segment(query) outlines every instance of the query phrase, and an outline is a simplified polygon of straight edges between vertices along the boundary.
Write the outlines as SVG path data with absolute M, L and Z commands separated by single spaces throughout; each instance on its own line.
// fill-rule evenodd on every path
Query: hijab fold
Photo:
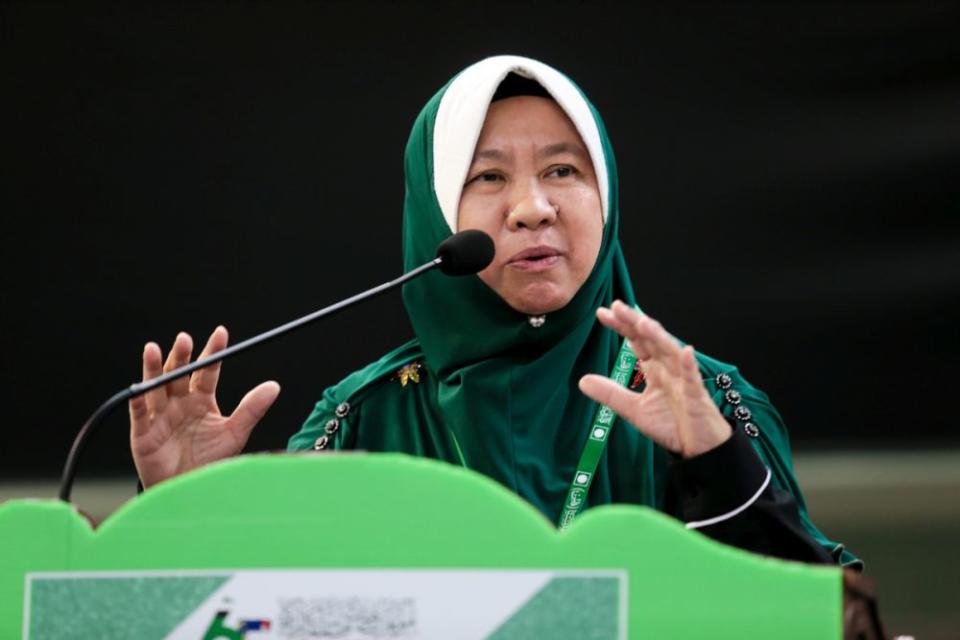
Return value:
M 500 56 L 484 60 L 464 70 L 428 102 L 414 125 L 405 153 L 404 254 L 406 270 L 432 259 L 436 245 L 456 229 L 456 205 L 490 101 L 502 80 L 512 73 L 538 81 L 570 117 L 590 153 L 596 171 L 605 220 L 601 249 L 591 274 L 567 306 L 548 315 L 544 326 L 534 329 L 523 314 L 512 309 L 477 277 L 453 278 L 434 272 L 404 286 L 402 298 L 423 354 L 426 367 L 438 385 L 437 404 L 445 425 L 459 446 L 466 466 L 497 479 L 547 511 L 558 511 L 585 439 L 596 405 L 577 390 L 577 380 L 588 372 L 608 374 L 620 345 L 620 338 L 595 321 L 595 309 L 618 298 L 635 303 L 626 265 L 617 236 L 619 222 L 617 174 L 611 146 L 600 117 L 576 85 L 565 76 L 539 62 L 515 56 Z

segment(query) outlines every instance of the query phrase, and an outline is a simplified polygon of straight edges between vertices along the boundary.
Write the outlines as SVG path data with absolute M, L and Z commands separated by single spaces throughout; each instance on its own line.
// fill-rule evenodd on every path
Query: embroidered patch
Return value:
M 414 362 L 400 368 L 396 373 L 394 377 L 399 379 L 402 387 L 407 386 L 408 382 L 419 383 L 420 381 L 420 373 L 422 369 L 422 364 L 419 362 Z
M 641 361 L 638 359 L 634 366 L 633 375 L 631 380 L 629 384 L 629 389 L 633 390 L 637 388 L 644 382 L 645 376 L 641 368 Z

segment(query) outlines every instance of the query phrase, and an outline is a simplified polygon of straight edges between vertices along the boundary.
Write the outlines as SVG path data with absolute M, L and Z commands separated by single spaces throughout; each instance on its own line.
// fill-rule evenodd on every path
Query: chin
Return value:
M 566 306 L 572 297 L 564 294 L 555 290 L 549 291 L 537 291 L 525 292 L 525 295 L 519 296 L 512 300 L 508 299 L 507 302 L 514 310 L 527 315 L 540 315 L 552 313 Z

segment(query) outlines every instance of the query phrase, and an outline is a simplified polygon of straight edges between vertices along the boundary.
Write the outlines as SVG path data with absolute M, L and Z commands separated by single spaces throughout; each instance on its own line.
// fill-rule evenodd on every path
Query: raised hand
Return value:
M 217 460 L 238 454 L 244 446 L 252 429 L 277 398 L 281 387 L 274 381 L 264 382 L 247 393 L 230 416 L 222 416 L 215 395 L 221 366 L 219 362 L 129 401 L 131 450 L 138 473 L 145 488 L 169 478 Z M 161 368 L 162 354 L 159 346 L 152 342 L 145 345 L 143 356 L 143 379 L 148 380 L 189 363 L 193 348 L 192 338 L 187 333 L 179 333 L 165 361 Z M 228 340 L 227 330 L 220 325 L 211 334 L 201 355 L 201 359 L 225 348 Z
M 686 458 L 693 457 L 717 447 L 731 436 L 733 431 L 705 390 L 691 345 L 681 348 L 657 321 L 638 312 L 620 301 L 615 301 L 610 308 L 600 308 L 597 312 L 598 320 L 627 339 L 634 353 L 640 360 L 647 387 L 642 393 L 630 391 L 607 377 L 592 374 L 584 376 L 579 383 L 580 390 L 593 400 L 608 406 L 659 445 Z

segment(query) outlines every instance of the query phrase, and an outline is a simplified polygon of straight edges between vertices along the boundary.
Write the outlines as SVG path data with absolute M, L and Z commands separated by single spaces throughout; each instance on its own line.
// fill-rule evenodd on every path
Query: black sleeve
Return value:
M 771 474 L 740 429 L 734 428 L 732 437 L 718 447 L 694 458 L 674 460 L 669 470 L 666 511 L 686 523 L 688 528 L 695 529 L 717 541 L 757 553 L 803 562 L 835 564 L 835 560 L 807 531 L 801 523 L 797 505 L 791 493 L 773 487 Z

